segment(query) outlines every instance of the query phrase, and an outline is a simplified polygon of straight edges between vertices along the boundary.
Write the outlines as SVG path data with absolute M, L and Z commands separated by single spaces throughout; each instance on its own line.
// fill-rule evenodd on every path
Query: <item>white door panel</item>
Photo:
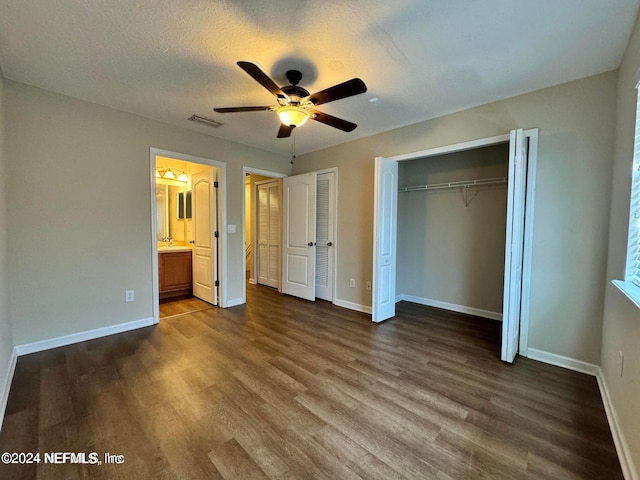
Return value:
M 283 231 L 282 292 L 310 300 L 315 300 L 315 252 L 316 208 L 316 187 L 317 177 L 316 172 L 284 178 L 283 181 Z
M 217 289 L 216 285 L 217 277 L 217 241 L 215 233 L 217 219 L 216 204 L 216 191 L 214 185 L 214 178 L 208 173 L 201 173 L 192 175 L 193 229 L 193 255 L 192 259 L 193 281 L 193 295 L 212 304 L 217 305 Z
M 374 217 L 374 247 L 373 270 L 372 315 L 372 321 L 378 322 L 395 316 L 396 257 L 397 221 L 398 169 L 398 165 L 396 161 L 378 157 L 375 166 Z
M 527 156 L 527 139 L 522 129 L 511 131 L 507 204 L 507 222 L 505 252 L 505 264 L 503 310 L 501 360 L 512 363 L 518 351 L 521 315 L 522 271 L 524 247 L 524 223 L 526 188 Z
M 309 263 L 310 258 L 306 255 L 301 255 L 289 254 L 287 257 L 287 281 L 289 284 L 293 284 L 304 287 L 308 285 L 308 273 L 310 268 Z

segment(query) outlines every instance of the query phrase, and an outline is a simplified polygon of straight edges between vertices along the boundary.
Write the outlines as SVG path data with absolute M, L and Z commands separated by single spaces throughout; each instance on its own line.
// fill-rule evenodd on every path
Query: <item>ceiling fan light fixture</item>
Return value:
M 299 127 L 303 125 L 311 115 L 309 112 L 302 108 L 297 106 L 285 105 L 277 108 L 276 112 L 284 125 L 289 126 Z
M 174 173 L 170 170 L 172 169 L 168 169 L 163 175 L 163 178 L 171 179 L 175 179 L 176 178 Z

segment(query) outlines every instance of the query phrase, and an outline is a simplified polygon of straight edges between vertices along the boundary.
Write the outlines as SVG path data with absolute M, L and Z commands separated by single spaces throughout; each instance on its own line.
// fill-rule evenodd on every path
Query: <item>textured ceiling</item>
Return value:
M 295 132 L 297 153 L 305 153 L 474 106 L 618 68 L 632 29 L 640 0 L 394 0 L 338 1 L 270 0 L 215 1 L 205 0 L 0 0 L 0 66 L 6 78 L 278 153 L 289 154 L 292 139 L 276 139 L 279 121 L 273 112 L 214 114 L 212 107 L 274 104 L 274 98 L 235 64 L 239 60 L 255 61 L 281 86 L 287 83 L 283 73 L 293 67 L 303 72 L 301 85 L 312 93 L 357 76 L 369 86 L 365 94 L 323 105 L 319 110 L 359 124 L 350 134 L 310 121 Z M 213 118 L 225 124 L 217 130 L 185 120 L 194 113 Z

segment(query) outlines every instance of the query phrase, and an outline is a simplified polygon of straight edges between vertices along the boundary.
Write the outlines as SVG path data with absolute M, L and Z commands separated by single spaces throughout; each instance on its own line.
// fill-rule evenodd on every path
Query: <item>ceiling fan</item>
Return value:
M 316 110 L 316 106 L 352 96 L 366 92 L 367 88 L 364 82 L 358 77 L 310 95 L 308 91 L 298 85 L 302 77 L 302 73 L 296 70 L 290 70 L 285 73 L 290 85 L 280 87 L 254 63 L 244 61 L 240 61 L 236 64 L 276 97 L 278 104 L 273 106 L 261 106 L 214 108 L 214 112 L 223 113 L 263 111 L 276 111 L 282 123 L 276 137 L 281 138 L 289 137 L 294 128 L 303 125 L 308 118 L 347 132 L 353 131 L 357 126 L 356 124 Z

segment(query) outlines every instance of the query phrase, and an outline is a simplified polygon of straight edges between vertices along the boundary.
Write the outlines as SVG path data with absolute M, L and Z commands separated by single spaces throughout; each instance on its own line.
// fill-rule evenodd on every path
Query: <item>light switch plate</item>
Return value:
M 228 224 L 228 233 L 236 233 L 236 225 L 234 224 Z

